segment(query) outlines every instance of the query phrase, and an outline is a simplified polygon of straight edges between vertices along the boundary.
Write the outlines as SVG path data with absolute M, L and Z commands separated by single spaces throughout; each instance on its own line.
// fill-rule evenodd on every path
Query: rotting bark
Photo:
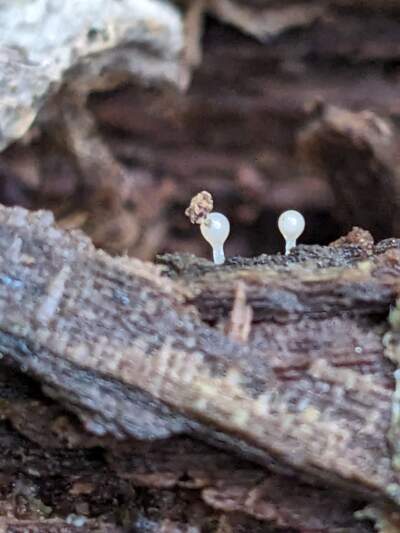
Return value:
M 367 225 L 376 236 L 383 236 L 389 229 L 392 235 L 399 235 L 398 209 L 400 194 L 399 153 L 399 137 L 391 123 L 368 111 L 356 113 L 333 107 L 319 109 L 319 116 L 299 134 L 299 146 L 304 156 L 327 176 L 336 197 L 338 206 L 337 217 L 346 220 L 352 218 L 355 224 L 363 226 Z
M 67 233 L 53 226 L 49 213 L 2 208 L 0 212 L 0 348 L 6 364 L 16 365 L 39 381 L 46 393 L 79 417 L 87 429 L 99 438 L 132 438 L 149 441 L 189 437 L 224 449 L 292 479 L 270 478 L 265 480 L 266 494 L 270 483 L 278 483 L 284 495 L 291 490 L 282 488 L 284 483 L 308 483 L 347 491 L 354 499 L 371 501 L 379 505 L 399 505 L 399 476 L 391 463 L 391 451 L 387 438 L 391 420 L 394 366 L 383 354 L 381 340 L 386 328 L 386 317 L 399 292 L 400 246 L 394 238 L 374 246 L 365 233 L 357 230 L 331 247 L 299 247 L 290 256 L 262 256 L 253 260 L 234 258 L 221 268 L 189 257 L 164 257 L 164 269 L 129 258 L 113 258 L 93 248 L 89 240 L 80 233 Z M 229 498 L 231 511 L 243 512 L 285 527 L 291 527 L 289 508 L 282 517 L 274 511 L 250 511 L 253 502 L 240 496 L 254 490 L 222 483 L 203 492 L 205 502 L 224 509 L 221 499 Z M 252 308 L 252 321 L 245 338 L 238 340 L 229 335 L 230 315 L 239 285 L 246 295 L 246 305 Z M 28 431 L 15 415 L 8 414 L 20 432 Z M 317 489 L 310 489 L 317 504 L 322 504 Z M 254 470 L 253 486 L 263 469 Z M 264 480 L 253 497 L 263 493 Z
M 136 77 L 153 82 L 169 82 L 178 84 L 183 72 L 179 57 L 183 46 L 181 18 L 176 9 L 168 3 L 155 0 L 123 1 L 116 4 L 100 0 L 89 0 L 77 7 L 56 0 L 40 2 L 33 0 L 28 6 L 3 3 L 0 7 L 0 25 L 2 36 L 0 47 L 0 97 L 0 150 L 22 136 L 32 124 L 42 107 L 62 85 L 73 85 L 75 94 L 87 94 L 92 89 L 112 88 L 122 82 Z
M 0 369 L 0 417 L 13 425 L 13 429 L 3 422 L 0 426 L 0 439 L 2 486 L 0 513 L 8 516 L 0 525 L 5 525 L 4 531 L 22 531 L 28 526 L 34 531 L 52 531 L 59 533 L 73 529 L 65 523 L 66 517 L 76 515 L 85 519 L 85 530 L 104 531 L 144 531 L 186 533 L 212 532 L 267 531 L 267 525 L 278 526 L 280 530 L 306 531 L 312 528 L 327 532 L 341 530 L 363 533 L 372 531 L 369 525 L 357 522 L 352 514 L 363 507 L 363 501 L 331 488 L 318 489 L 266 471 L 235 457 L 185 437 L 153 442 L 123 441 L 88 434 L 73 416 L 43 396 L 38 386 L 23 375 L 2 365 Z
M 88 101 L 89 114 L 82 103 L 63 112 L 65 100 L 57 95 L 28 135 L 1 157 L 0 200 L 30 206 L 51 205 L 65 227 L 83 227 L 101 246 L 150 259 L 158 250 L 188 250 L 206 253 L 196 231 L 189 231 L 182 211 L 192 193 L 205 186 L 214 192 L 219 208 L 229 215 L 236 229 L 228 245 L 231 252 L 250 253 L 279 248 L 277 237 L 271 229 L 279 210 L 294 206 L 307 211 L 307 242 L 326 242 L 356 222 L 369 228 L 377 237 L 398 234 L 398 115 L 399 3 L 395 1 L 332 0 L 323 2 L 199 1 L 186 18 L 187 49 L 182 55 L 189 65 L 199 67 L 186 94 L 135 84 L 107 94 L 92 94 Z M 379 390 L 393 390 L 393 364 L 382 357 L 381 339 L 386 327 L 385 315 L 398 289 L 361 280 L 358 293 L 348 300 L 346 277 L 331 302 L 329 291 L 345 265 L 367 271 L 384 254 L 382 269 L 369 272 L 381 280 L 388 262 L 392 273 L 398 261 L 387 252 L 399 246 L 393 240 L 377 246 L 354 239 L 333 249 L 314 247 L 299 248 L 287 259 L 232 260 L 217 276 L 211 264 L 192 257 L 172 256 L 160 259 L 171 277 L 191 290 L 183 296 L 183 310 L 192 305 L 206 325 L 233 340 L 231 347 L 253 353 L 260 374 L 272 372 L 282 381 L 293 380 L 285 393 L 291 394 L 297 379 L 300 389 L 293 392 L 294 410 L 299 405 L 312 420 L 316 413 L 307 409 L 308 396 L 315 394 L 317 403 L 331 399 L 326 381 L 311 389 L 307 380 L 311 368 L 319 375 L 321 358 L 335 369 L 334 381 L 354 378 L 354 374 L 336 374 L 336 369 L 350 369 L 376 382 Z M 359 530 L 344 492 L 337 496 L 332 471 L 321 473 L 328 485 L 322 502 L 320 489 L 307 488 L 311 497 L 293 502 L 282 487 L 305 489 L 297 477 L 289 479 L 272 473 L 260 486 L 248 488 L 261 469 L 246 463 L 253 474 L 229 483 L 238 460 L 185 436 L 165 440 L 159 460 L 153 453 L 150 465 L 141 455 L 132 476 L 138 494 L 135 499 L 117 475 L 104 494 L 100 491 L 93 499 L 103 515 L 111 507 L 120 518 L 106 517 L 103 522 L 157 531 L 191 532 L 189 526 L 221 532 L 266 530 L 265 523 L 281 524 L 283 530 L 309 528 L 322 508 L 333 512 L 324 516 L 324 529 Z M 3 415 L 18 429 L 18 435 L 5 427 L 2 456 L 9 459 L 12 448 L 21 449 L 9 480 L 11 485 L 32 448 L 60 474 L 61 455 L 51 455 L 42 422 L 50 417 L 48 404 L 61 418 L 51 436 L 60 431 L 70 415 L 40 394 L 29 391 L 25 407 L 15 397 Z M 47 494 L 55 494 L 54 524 L 40 516 L 34 500 L 26 516 L 5 520 L 8 531 L 67 531 L 66 514 L 82 512 L 82 501 L 66 500 L 59 494 L 59 483 L 42 464 L 38 486 L 47 485 Z M 311 281 L 295 277 L 288 286 L 292 271 L 289 267 L 282 286 L 268 277 L 268 286 L 258 285 L 261 274 L 252 275 L 252 270 L 286 268 L 286 261 L 328 268 L 333 284 L 314 285 L 317 295 L 306 288 Z M 203 457 L 226 456 L 228 474 L 200 489 L 192 499 L 184 483 L 195 484 L 211 473 L 207 470 L 185 479 L 196 449 Z M 14 50 L 0 51 L 4 82 L 0 90 L 8 104 L 8 89 L 35 74 L 35 69 Z M 115 447 L 115 439 L 89 436 L 78 424 L 76 430 L 68 429 L 66 448 Z M 161 46 L 159 72 L 178 83 L 180 68 L 177 47 Z M 103 477 L 94 478 L 86 460 L 97 470 L 102 461 L 66 453 L 66 461 L 87 473 L 96 488 L 106 484 Z M 187 443 L 189 460 L 184 469 L 173 463 L 167 476 L 160 466 L 182 442 Z M 33 109 L 21 109 L 10 137 L 20 137 L 43 102 L 37 97 Z M 69 410 L 76 410 L 90 428 L 100 430 L 105 425 L 80 405 L 87 399 L 83 394 Z M 308 146 L 303 140 L 314 142 L 313 162 L 322 163 L 325 176 L 298 164 Z M 133 299 L 125 300 L 125 286 L 114 294 L 109 308 L 115 309 L 115 298 L 120 299 L 118 313 L 123 316 Z M 112 499 L 115 492 L 143 513 L 118 512 L 119 503 Z M 143 55 L 145 65 L 152 52 L 141 46 L 127 49 L 127 61 Z M 94 86 L 81 79 L 82 93 L 106 89 L 106 80 L 93 78 Z M 397 365 L 397 334 L 385 337 L 388 344 L 386 351 Z M 213 20 L 203 19 L 206 12 L 259 39 L 251 39 Z M 17 299 L 21 288 L 10 270 L 4 280 Z M 166 435 L 170 426 L 149 414 L 151 427 Z M 329 104 L 340 106 L 346 132 L 340 129 L 336 119 Z M 69 273 L 63 270 L 50 291 L 58 294 Z M 39 383 L 57 377 L 46 369 L 36 369 Z M 3 513 L 15 515 L 15 502 L 25 498 L 11 492 L 11 504 Z M 99 404 L 100 411 L 118 394 L 117 385 Z M 177 477 L 177 470 L 183 479 L 163 492 L 159 486 Z M 374 418 L 382 404 L 378 403 L 360 414 Z M 346 403 L 327 417 L 349 416 Z M 39 319 L 52 315 L 49 301 L 40 310 Z M 62 400 L 63 390 L 52 382 L 50 393 Z M 271 485 L 286 498 L 272 503 Z M 75 480 L 64 470 L 66 493 Z M 94 126 L 93 115 L 106 144 L 102 146 Z M 305 470 L 311 481 L 321 483 L 319 475 Z M 384 443 L 381 450 L 371 449 L 368 457 L 387 452 Z M 103 64 L 91 58 L 92 75 Z M 377 120 L 369 121 L 372 115 L 358 113 L 362 108 L 373 111 Z M 392 420 L 391 435 L 395 446 L 398 431 Z M 178 501 L 179 512 L 170 515 L 166 511 Z M 79 332 L 91 322 L 86 316 L 77 327 Z M 111 68 L 117 56 L 102 57 Z M 97 33 L 94 46 L 101 46 L 103 32 Z M 382 435 L 391 417 L 382 416 Z M 221 467 L 209 459 L 212 473 Z M 18 261 L 18 244 L 10 250 Z M 19 433 L 30 438 L 21 445 Z M 151 485 L 141 494 L 140 483 Z M 65 392 L 64 405 L 69 405 L 69 392 Z M 186 516 L 197 516 L 190 526 Z M 353 128 L 362 119 L 362 131 Z M 150 478 L 154 466 L 160 475 Z M 308 512 L 299 518 L 299 506 Z M 107 405 L 110 417 L 115 402 Z M 27 493 L 22 482 L 17 491 Z M 115 325 L 114 315 L 105 323 Z M 391 136 L 381 135 L 388 126 Z M 218 293 L 209 288 L 215 281 Z M 381 198 L 384 209 L 376 210 Z M 171 32 L 179 41 L 180 31 Z M 162 53 L 171 48 L 172 57 Z M 159 439 L 151 451 L 158 451 Z M 210 510 L 214 505 L 222 514 Z

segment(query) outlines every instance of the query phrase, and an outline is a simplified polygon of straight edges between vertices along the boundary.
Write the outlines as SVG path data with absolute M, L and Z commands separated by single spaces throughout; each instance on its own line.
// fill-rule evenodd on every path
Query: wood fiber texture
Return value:
M 251 260 L 233 259 L 220 269 L 192 258 L 164 258 L 165 269 L 127 258 L 114 258 L 94 249 L 89 240 L 78 232 L 67 233 L 54 226 L 50 213 L 2 208 L 0 214 L 0 348 L 4 356 L 41 381 L 45 391 L 79 415 L 87 429 L 99 436 L 130 437 L 149 441 L 185 434 L 239 454 L 274 471 L 300 475 L 300 479 L 355 491 L 358 497 L 399 504 L 399 476 L 393 468 L 387 434 L 390 428 L 393 387 L 393 364 L 384 357 L 381 338 L 385 330 L 387 314 L 399 291 L 399 242 L 391 239 L 376 246 L 359 230 L 331 247 L 300 247 L 290 257 L 266 256 Z M 231 339 L 229 315 L 237 303 L 238 286 L 243 286 L 253 317 L 248 338 L 241 341 Z

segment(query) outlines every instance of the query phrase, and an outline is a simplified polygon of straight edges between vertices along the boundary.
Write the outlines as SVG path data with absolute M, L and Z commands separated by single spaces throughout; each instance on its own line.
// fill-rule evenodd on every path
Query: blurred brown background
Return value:
M 89 91 L 86 107 L 96 126 L 86 138 L 89 165 L 59 123 L 59 111 L 66 102 L 56 94 L 46 105 L 46 113 L 22 139 L 8 147 L 0 156 L 0 200 L 3 204 L 52 209 L 64 227 L 78 227 L 89 233 L 96 244 L 114 253 L 124 253 L 150 260 L 158 253 L 180 250 L 208 256 L 207 245 L 183 214 L 193 194 L 205 189 L 214 194 L 215 208 L 230 217 L 232 228 L 226 251 L 230 255 L 251 255 L 283 249 L 276 223 L 280 211 L 291 207 L 302 211 L 308 224 L 302 242 L 326 244 L 358 224 L 372 231 L 376 239 L 398 235 L 398 156 L 400 101 L 400 8 L 397 2 L 337 1 L 311 2 L 180 2 L 178 6 L 187 24 L 185 60 L 193 74 L 185 89 L 126 79 L 110 91 Z M 85 128 L 85 118 L 72 109 L 76 129 Z M 297 8 L 297 20 L 289 9 Z

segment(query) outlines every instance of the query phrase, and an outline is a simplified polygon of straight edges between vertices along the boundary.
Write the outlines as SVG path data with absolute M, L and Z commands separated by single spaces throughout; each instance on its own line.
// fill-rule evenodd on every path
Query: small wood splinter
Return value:
M 192 198 L 190 205 L 184 213 L 189 217 L 191 222 L 195 224 L 199 224 L 201 232 L 205 240 L 211 245 L 213 252 L 213 260 L 216 265 L 222 265 L 225 261 L 224 248 L 224 244 L 228 237 L 230 232 L 230 224 L 228 218 L 223 214 L 216 212 L 211 212 L 213 208 L 213 200 L 211 194 L 206 191 L 202 191 Z
M 281 214 L 278 220 L 278 225 L 279 229 L 285 240 L 285 253 L 289 254 L 292 248 L 296 246 L 297 239 L 300 237 L 304 230 L 305 226 L 305 220 L 303 216 L 300 212 L 293 210 L 288 210 Z

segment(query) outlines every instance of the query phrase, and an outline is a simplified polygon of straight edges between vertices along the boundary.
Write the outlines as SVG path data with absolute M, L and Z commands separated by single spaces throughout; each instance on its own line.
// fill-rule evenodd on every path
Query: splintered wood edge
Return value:
M 0 204 L 0 224 L 8 225 L 12 227 L 19 228 L 29 225 L 35 225 L 38 234 L 55 242 L 62 239 L 65 244 L 69 245 L 78 252 L 86 253 L 90 256 L 99 258 L 104 264 L 120 268 L 127 273 L 134 275 L 152 282 L 163 293 L 175 298 L 178 302 L 182 302 L 187 295 L 181 283 L 173 281 L 167 277 L 162 275 L 164 271 L 163 267 L 150 262 L 145 262 L 138 259 L 126 256 L 121 256 L 113 257 L 100 249 L 96 249 L 91 240 L 87 235 L 80 230 L 63 230 L 57 226 L 53 214 L 47 210 L 30 211 L 20 207 L 5 207 Z M 18 236 L 12 246 L 18 249 Z

